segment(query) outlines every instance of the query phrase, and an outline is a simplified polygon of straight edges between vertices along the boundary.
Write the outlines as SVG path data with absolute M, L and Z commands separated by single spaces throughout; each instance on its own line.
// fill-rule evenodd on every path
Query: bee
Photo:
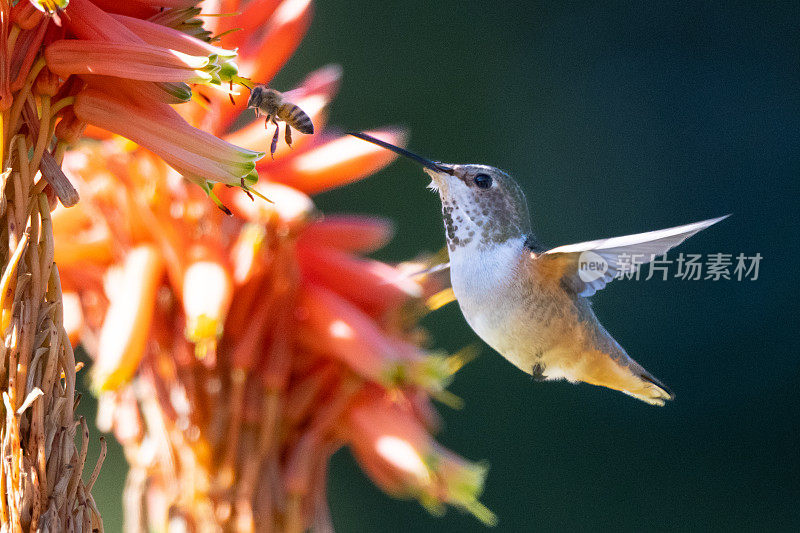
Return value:
M 283 94 L 276 90 L 269 88 L 265 85 L 257 85 L 252 90 L 247 104 L 248 108 L 254 108 L 257 117 L 262 114 L 266 115 L 265 129 L 271 121 L 276 127 L 270 148 L 270 153 L 273 158 L 276 150 L 279 136 L 279 120 L 285 122 L 285 142 L 291 147 L 292 142 L 291 127 L 304 134 L 313 134 L 314 128 L 310 117 L 298 106 L 286 100 Z

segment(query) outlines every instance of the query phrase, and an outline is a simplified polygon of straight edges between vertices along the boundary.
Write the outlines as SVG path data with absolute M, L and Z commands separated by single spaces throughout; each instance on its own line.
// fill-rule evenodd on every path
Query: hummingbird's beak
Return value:
M 445 173 L 453 176 L 454 170 L 450 167 L 446 166 L 441 163 L 429 160 L 402 148 L 376 138 L 361 132 L 348 132 L 349 135 L 380 146 L 419 163 L 426 168 L 432 170 L 437 173 Z

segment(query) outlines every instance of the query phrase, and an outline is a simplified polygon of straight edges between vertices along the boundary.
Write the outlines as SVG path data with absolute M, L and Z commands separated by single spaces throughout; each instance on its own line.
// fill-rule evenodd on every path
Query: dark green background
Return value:
M 511 171 L 527 193 L 535 229 L 545 243 L 554 245 L 661 228 L 729 213 L 734 217 L 683 244 L 682 252 L 763 254 L 759 281 L 617 281 L 593 299 L 598 316 L 630 354 L 677 392 L 677 401 L 658 409 L 609 390 L 561 383 L 534 383 L 489 349 L 459 374 L 451 389 L 467 401 L 463 411 L 442 410 L 447 424 L 439 439 L 468 458 L 489 460 L 491 467 L 483 501 L 500 516 L 498 531 L 565 530 L 797 530 L 800 526 L 800 360 L 797 330 L 797 244 L 800 105 L 800 10 L 797 2 L 659 2 L 467 2 L 461 1 L 383 2 L 363 1 L 319 1 L 314 22 L 301 48 L 274 85 L 288 89 L 310 70 L 332 61 L 344 65 L 343 89 L 332 107 L 331 124 L 348 129 L 401 123 L 411 130 L 410 148 L 445 162 L 485 162 Z M 444 245 L 438 198 L 426 190 L 427 179 L 413 164 L 402 161 L 367 181 L 316 198 L 323 210 L 374 213 L 395 219 L 399 235 L 379 257 L 397 261 Z M 443 518 L 430 517 L 418 504 L 387 499 L 364 478 L 347 452 L 338 453 L 331 468 L 330 503 L 338 532 L 484 531 L 476 520 L 452 510 Z M 95 490 L 110 531 L 118 531 L 124 463 L 116 448 Z M 453 305 L 426 320 L 440 348 L 454 349 L 477 339 Z

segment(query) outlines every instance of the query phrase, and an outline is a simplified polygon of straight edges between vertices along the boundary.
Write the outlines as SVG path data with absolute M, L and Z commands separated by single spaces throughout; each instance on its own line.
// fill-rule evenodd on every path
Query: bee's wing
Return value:
M 730 216 L 730 214 L 720 217 L 680 226 L 659 230 L 556 247 L 541 254 L 533 255 L 540 269 L 544 272 L 549 272 L 559 276 L 563 282 L 580 296 L 587 297 L 602 289 L 621 272 L 629 271 L 651 261 L 700 231 Z

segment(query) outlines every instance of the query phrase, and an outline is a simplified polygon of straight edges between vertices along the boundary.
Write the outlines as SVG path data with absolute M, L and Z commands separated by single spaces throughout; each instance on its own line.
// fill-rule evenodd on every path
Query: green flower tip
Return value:
M 465 347 L 452 355 L 440 354 L 431 355 L 413 363 L 409 371 L 410 380 L 414 383 L 435 394 L 443 391 L 452 381 L 454 375 L 464 366 L 476 358 L 480 349 L 474 344 Z
M 188 102 L 192 97 L 192 89 L 187 83 L 179 82 L 158 82 L 157 86 L 171 97 L 178 103 Z
M 429 456 L 424 459 L 427 467 L 436 481 L 433 490 L 424 488 L 413 494 L 428 512 L 436 516 L 442 516 L 446 510 L 446 503 L 471 514 L 487 526 L 496 526 L 498 522 L 497 516 L 478 500 L 483 491 L 488 470 L 488 464 L 484 462 L 473 463 L 462 459 L 445 450 L 434 450 Z
M 452 381 L 454 374 L 478 355 L 479 349 L 476 345 L 470 345 L 451 355 L 441 354 L 433 354 L 420 359 L 412 360 L 396 360 L 386 366 L 380 381 L 385 385 L 391 387 L 416 386 L 426 391 L 435 399 L 453 409 L 461 409 L 463 405 L 463 400 L 454 394 L 446 390 Z
M 450 503 L 465 510 L 470 513 L 487 526 L 497 526 L 498 519 L 494 513 L 478 500 L 483 491 L 489 466 L 486 462 L 454 464 L 452 460 L 444 459 L 444 463 L 451 463 L 449 466 L 443 464 L 439 470 L 449 470 L 443 477 L 446 487 L 446 492 Z
M 227 215 L 232 217 L 233 213 L 222 202 L 216 195 L 213 190 L 214 182 L 206 181 L 198 184 L 206 193 L 211 200 L 215 203 L 215 205 Z

